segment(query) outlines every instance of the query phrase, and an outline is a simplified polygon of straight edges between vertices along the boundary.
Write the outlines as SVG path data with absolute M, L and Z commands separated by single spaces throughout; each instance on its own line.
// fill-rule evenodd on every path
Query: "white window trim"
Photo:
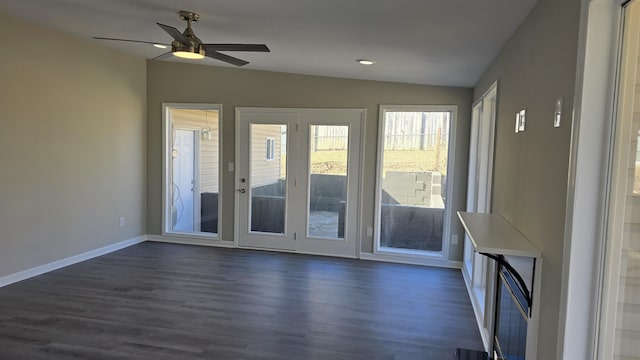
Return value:
M 495 125 L 497 116 L 498 82 L 496 80 L 474 104 L 472 109 L 471 140 L 469 151 L 469 167 L 467 183 L 467 211 L 483 213 L 489 213 L 491 208 L 493 167 L 495 139 Z M 493 343 L 494 317 L 496 285 L 496 265 L 494 261 L 474 251 L 466 233 L 464 239 L 463 262 L 462 272 L 471 301 L 482 340 L 486 351 L 490 351 Z M 479 136 L 487 136 L 486 140 L 487 146 L 485 154 L 479 153 L 486 149 L 477 147 L 483 144 Z M 486 171 L 485 176 L 480 176 L 479 171 Z M 480 167 L 483 160 L 487 163 Z M 489 130 L 487 134 L 482 131 Z M 470 259 L 465 258 L 470 255 Z

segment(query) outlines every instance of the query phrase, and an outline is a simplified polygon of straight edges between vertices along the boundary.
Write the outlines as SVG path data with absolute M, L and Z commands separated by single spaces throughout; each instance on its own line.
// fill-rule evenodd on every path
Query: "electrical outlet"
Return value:
M 458 235 L 452 235 L 451 237 L 451 241 L 452 245 L 458 245 Z
M 125 225 L 125 217 L 119 217 L 119 227 L 124 227 Z

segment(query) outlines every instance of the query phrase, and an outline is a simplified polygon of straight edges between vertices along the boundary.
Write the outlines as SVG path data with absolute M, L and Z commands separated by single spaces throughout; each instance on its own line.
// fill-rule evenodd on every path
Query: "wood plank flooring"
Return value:
M 451 360 L 457 347 L 481 349 L 482 345 L 470 302 L 459 270 L 247 250 L 202 247 L 147 242 L 18 283 L 0 289 L 0 360 L 79 359 L 159 359 L 422 359 Z

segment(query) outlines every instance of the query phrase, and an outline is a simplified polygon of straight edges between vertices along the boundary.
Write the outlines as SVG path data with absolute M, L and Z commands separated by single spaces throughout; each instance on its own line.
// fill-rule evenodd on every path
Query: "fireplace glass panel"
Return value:
M 501 268 L 496 318 L 495 341 L 494 349 L 499 359 L 518 360 L 524 360 L 526 352 L 527 322 L 527 312 L 516 299 L 521 296 L 521 292 L 519 288 L 515 286 L 515 282 L 509 273 L 503 268 Z

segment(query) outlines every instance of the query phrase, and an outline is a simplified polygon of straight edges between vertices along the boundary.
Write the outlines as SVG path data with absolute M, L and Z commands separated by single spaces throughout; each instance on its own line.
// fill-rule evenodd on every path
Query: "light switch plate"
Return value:
M 555 107 L 554 122 L 554 127 L 556 128 L 560 127 L 562 114 L 562 106 L 563 100 L 561 97 L 556 99 Z
M 526 111 L 525 109 L 521 109 L 519 113 L 520 117 L 519 130 L 519 132 L 521 132 L 525 131 L 526 113 Z
M 523 109 L 518 112 L 516 112 L 515 131 L 515 133 L 517 133 L 525 131 L 526 111 L 527 110 Z

